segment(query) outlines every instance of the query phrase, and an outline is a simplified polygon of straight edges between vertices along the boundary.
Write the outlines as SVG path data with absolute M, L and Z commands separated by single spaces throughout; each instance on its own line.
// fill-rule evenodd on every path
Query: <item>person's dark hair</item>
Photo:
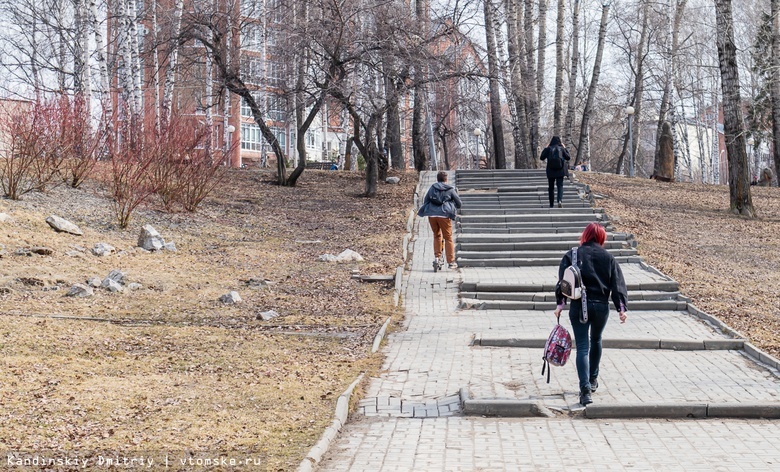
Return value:
M 603 246 L 606 239 L 606 232 L 604 228 L 598 223 L 593 222 L 587 225 L 582 234 L 580 239 L 580 243 L 583 244 L 590 242 L 595 242 L 601 246 Z
M 562 143 L 560 137 L 558 136 L 553 136 L 548 147 L 561 146 Z
M 443 171 L 441 171 L 437 173 L 437 182 L 447 182 L 448 178 L 448 176 L 447 172 Z

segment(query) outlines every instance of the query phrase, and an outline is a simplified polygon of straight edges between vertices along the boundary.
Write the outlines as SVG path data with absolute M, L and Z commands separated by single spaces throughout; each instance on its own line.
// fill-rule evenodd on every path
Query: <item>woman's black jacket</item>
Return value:
M 610 295 L 617 311 L 625 311 L 627 307 L 627 287 L 620 266 L 612 255 L 600 245 L 594 242 L 589 242 L 582 245 L 578 248 L 577 257 L 583 284 L 587 291 L 587 300 L 609 302 Z M 558 279 L 562 279 L 565 269 L 571 265 L 572 257 L 572 250 L 569 250 L 564 256 L 559 266 Z M 558 305 L 565 304 L 565 298 L 556 289 L 556 300 Z

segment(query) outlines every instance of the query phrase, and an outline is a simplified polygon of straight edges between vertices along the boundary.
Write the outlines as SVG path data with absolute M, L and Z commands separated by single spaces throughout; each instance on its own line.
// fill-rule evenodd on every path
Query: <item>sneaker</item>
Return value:
M 597 389 L 599 384 L 598 385 L 598 381 L 596 377 L 591 377 L 593 378 L 590 378 L 589 382 L 591 386 L 591 393 L 596 392 Z
M 582 391 L 580 395 L 580 404 L 584 406 L 593 403 L 592 400 L 590 391 Z
M 562 208 L 562 203 L 560 202 L 558 202 L 557 206 L 559 207 L 557 208 Z
M 457 269 L 458 267 L 457 263 L 455 262 L 448 264 L 449 269 Z

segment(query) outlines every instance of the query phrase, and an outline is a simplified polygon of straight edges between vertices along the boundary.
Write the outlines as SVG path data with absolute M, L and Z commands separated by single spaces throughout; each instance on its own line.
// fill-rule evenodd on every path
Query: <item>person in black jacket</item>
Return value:
M 553 136 L 549 145 L 542 152 L 540 156 L 540 161 L 546 161 L 546 173 L 548 181 L 548 192 L 550 208 L 554 207 L 554 186 L 557 185 L 557 198 L 558 208 L 562 208 L 563 186 L 563 178 L 567 175 L 568 163 L 571 159 L 568 151 L 562 143 L 559 136 Z
M 456 217 L 456 212 L 462 205 L 461 201 L 455 188 L 447 184 L 448 176 L 447 172 L 441 170 L 437 175 L 437 182 L 430 187 L 418 212 L 418 216 L 429 217 L 429 223 L 434 235 L 434 253 L 437 263 L 442 263 L 442 249 L 445 249 L 447 261 L 451 270 L 458 267 L 455 261 L 455 248 L 452 231 L 452 222 Z
M 627 289 L 622 272 L 616 260 L 603 246 L 606 239 L 606 232 L 599 223 L 590 223 L 583 232 L 580 239 L 581 244 L 577 249 L 577 264 L 581 273 L 582 284 L 586 292 L 587 310 L 583 321 L 582 299 L 572 300 L 569 313 L 576 344 L 576 365 L 579 379 L 580 395 L 580 404 L 585 405 L 592 403 L 591 393 L 596 391 L 598 384 L 599 366 L 602 353 L 602 334 L 609 316 L 609 300 L 610 296 L 618 312 L 621 323 L 625 323 L 627 306 Z M 572 263 L 572 249 L 564 255 L 559 267 L 559 282 L 563 277 L 564 272 Z M 559 319 L 567 299 L 560 293 L 560 281 L 556 293 L 557 308 L 554 313 Z

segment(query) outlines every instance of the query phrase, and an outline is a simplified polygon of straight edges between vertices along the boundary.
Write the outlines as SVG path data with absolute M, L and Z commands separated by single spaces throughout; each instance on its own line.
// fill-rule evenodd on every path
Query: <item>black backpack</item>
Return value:
M 549 169 L 554 170 L 560 170 L 564 168 L 564 160 L 559 146 L 555 146 L 552 150 L 550 157 L 548 159 L 548 165 Z
M 446 191 L 444 191 L 434 188 L 430 196 L 430 202 L 438 206 L 443 205 L 446 200 Z

